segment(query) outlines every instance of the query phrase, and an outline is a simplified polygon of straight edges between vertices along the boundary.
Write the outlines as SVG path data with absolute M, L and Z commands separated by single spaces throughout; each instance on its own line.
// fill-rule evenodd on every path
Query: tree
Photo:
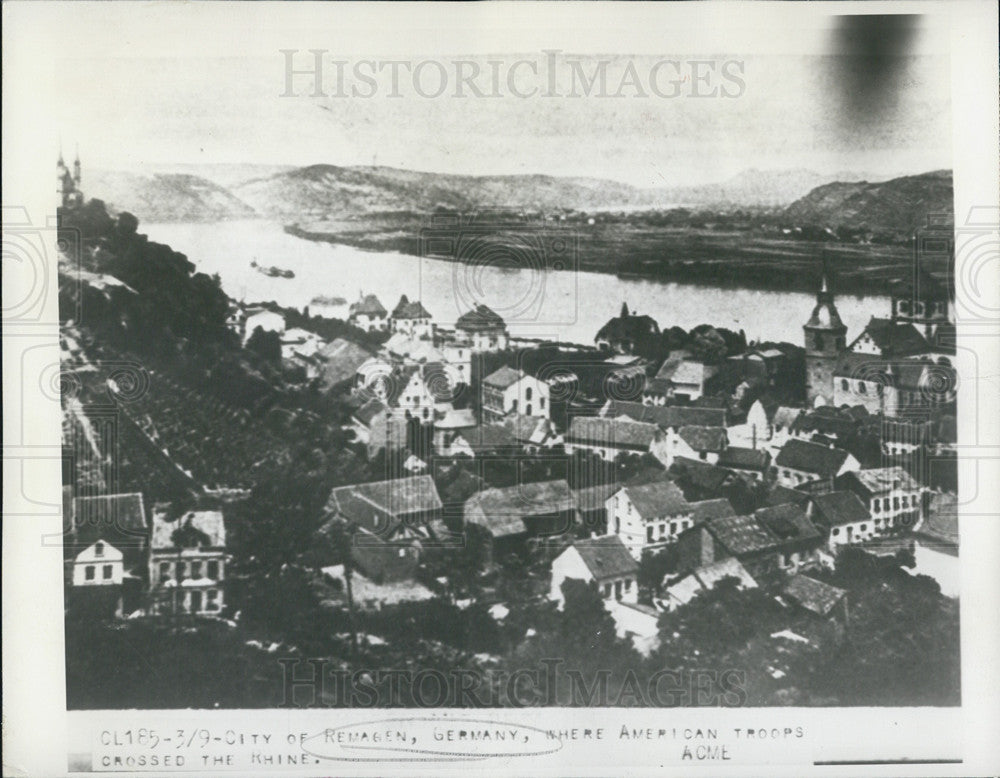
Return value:
M 258 326 L 254 330 L 247 342 L 246 347 L 260 356 L 267 361 L 274 364 L 280 363 L 281 359 L 281 341 L 280 336 L 277 332 L 264 330 Z

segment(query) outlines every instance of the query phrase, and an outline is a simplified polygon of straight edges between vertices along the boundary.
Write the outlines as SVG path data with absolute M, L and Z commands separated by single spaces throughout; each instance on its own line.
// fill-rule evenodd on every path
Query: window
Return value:
M 670 531 L 671 535 L 672 535 L 676 534 L 677 530 L 677 523 L 675 522 L 671 522 L 670 527 Z
M 104 543 L 99 541 L 95 545 L 95 556 L 104 556 Z
M 85 580 L 89 581 L 94 580 L 95 576 L 95 566 L 91 565 L 85 566 Z
M 518 403 L 517 399 L 512 400 L 512 409 L 513 411 L 517 411 Z
M 213 580 L 218 580 L 220 576 L 219 575 L 219 563 L 214 560 L 207 562 L 207 577 Z
M 159 566 L 159 573 L 161 579 L 166 579 L 170 577 L 171 569 L 171 564 L 168 562 L 161 562 Z
M 900 508 L 900 501 L 898 496 L 897 496 L 893 498 L 893 509 L 895 510 L 899 510 Z
M 888 511 L 889 511 L 890 507 L 890 502 L 888 497 L 887 497 L 883 499 L 883 510 Z
M 529 403 L 526 405 L 526 409 L 525 411 L 526 415 L 531 416 L 532 414 L 532 405 L 533 404 Z
M 177 575 L 178 579 L 183 579 L 186 575 L 186 563 L 182 562 L 177 562 Z
M 191 578 L 201 578 L 201 561 L 193 561 L 191 564 Z
M 847 379 L 842 379 L 841 384 L 842 390 L 846 392 L 847 391 L 849 391 L 850 387 L 849 382 Z
M 531 401 L 532 399 L 532 389 L 531 387 L 527 387 L 525 391 L 525 400 L 527 401 Z M 530 416 L 530 411 L 529 414 Z
M 880 504 L 878 500 L 874 500 L 872 506 L 872 511 L 873 513 L 877 513 L 881 511 Z
M 652 543 L 654 539 L 654 527 L 651 525 L 647 527 L 647 543 Z
M 866 383 L 862 381 L 858 381 L 858 390 L 859 394 L 867 394 L 867 388 Z
M 907 495 L 903 495 L 901 499 L 902 499 L 902 507 L 905 508 L 909 507 L 909 498 Z
M 545 410 L 545 397 L 540 397 L 539 400 L 539 406 L 541 410 Z
M 822 350 L 824 347 L 824 341 L 822 336 L 817 333 L 814 337 L 814 346 L 816 350 Z
M 109 564 L 107 565 L 103 565 L 102 570 L 102 576 L 104 580 L 111 580 L 113 573 L 113 566 Z
M 218 605 L 218 591 L 214 589 L 209 589 L 206 593 L 207 605 L 207 609 L 213 610 L 217 609 Z
M 840 532 L 839 528 L 833 528 L 831 534 L 834 536 L 838 536 Z
M 609 583 L 604 585 L 604 597 L 606 598 L 610 598 L 611 594 L 611 584 Z
M 859 528 L 860 531 L 862 532 L 866 532 L 867 530 L 867 524 L 861 524 Z

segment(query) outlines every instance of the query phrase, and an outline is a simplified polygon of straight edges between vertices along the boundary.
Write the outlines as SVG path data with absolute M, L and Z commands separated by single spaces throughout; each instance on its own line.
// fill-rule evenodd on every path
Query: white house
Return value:
M 72 579 L 74 586 L 116 586 L 122 584 L 124 577 L 124 560 L 122 552 L 105 541 L 101 540 L 94 543 L 80 552 L 74 560 Z
M 432 317 L 420 301 L 416 300 L 411 302 L 404 293 L 391 314 L 389 321 L 390 330 L 395 333 L 402 333 L 414 338 L 429 339 L 433 338 L 433 330 Z
M 501 351 L 507 349 L 509 340 L 506 324 L 498 314 L 483 304 L 477 304 L 473 309 L 461 315 L 456 322 L 455 328 L 457 336 L 469 344 L 474 351 L 480 352 Z
M 668 432 L 668 457 L 667 466 L 673 463 L 674 459 L 679 456 L 715 464 L 729 443 L 726 428 L 686 425 Z
M 835 551 L 839 546 L 862 543 L 884 534 L 889 528 L 881 522 L 876 526 L 868 509 L 856 494 L 847 490 L 839 490 L 828 493 L 812 495 L 807 513 L 817 526 L 824 526 L 828 532 L 828 545 L 831 551 Z
M 775 459 L 778 481 L 782 486 L 794 488 L 798 485 L 809 481 L 822 480 L 832 483 L 834 478 L 849 472 L 860 469 L 860 463 L 847 451 L 833 447 L 794 438 L 785 443 Z
M 572 419 L 566 435 L 564 444 L 566 452 L 571 454 L 577 451 L 586 451 L 596 453 L 603 459 L 612 461 L 621 454 L 638 454 L 651 453 L 664 463 L 668 460 L 668 443 L 666 435 L 656 424 L 635 421 L 627 418 L 613 418 L 577 416 Z
M 880 468 L 858 469 L 845 475 L 837 481 L 837 486 L 855 492 L 868 509 L 874 522 L 883 529 L 913 529 L 920 523 L 922 516 L 922 497 L 924 490 L 901 466 Z
M 243 340 L 244 345 L 247 343 L 255 331 L 259 328 L 266 332 L 274 332 L 281 334 L 285 332 L 286 324 L 284 316 L 276 312 L 264 309 L 252 309 L 247 312 L 247 317 L 245 321 Z
M 605 601 L 637 602 L 638 591 L 637 582 L 638 564 L 628 552 L 621 540 L 616 535 L 580 540 L 569 546 L 552 561 L 550 599 L 559 603 L 560 609 L 564 603 L 562 585 L 568 579 L 577 579 L 588 583 L 594 582 Z
M 360 295 L 358 301 L 350 306 L 348 318 L 349 323 L 365 331 L 385 331 L 388 327 L 388 313 L 375 294 Z
M 484 422 L 496 421 L 511 413 L 549 418 L 549 388 L 548 384 L 533 377 L 521 370 L 503 366 L 482 380 L 482 416 Z
M 694 524 L 693 507 L 685 498 L 680 488 L 672 481 L 664 480 L 651 483 L 623 487 L 605 502 L 608 520 L 607 534 L 619 537 L 635 560 L 640 559 L 644 548 L 661 546 L 675 541 L 679 534 Z
M 159 614 L 185 613 L 195 615 L 212 615 L 222 611 L 224 604 L 224 587 L 226 560 L 226 535 L 223 514 L 219 511 L 190 511 L 172 521 L 163 506 L 154 511 L 149 560 L 149 578 L 153 612 Z

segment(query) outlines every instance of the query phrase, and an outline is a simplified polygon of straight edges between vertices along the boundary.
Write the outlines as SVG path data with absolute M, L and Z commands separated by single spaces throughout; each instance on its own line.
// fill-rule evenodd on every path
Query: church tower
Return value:
M 808 321 L 803 327 L 805 342 L 806 398 L 809 406 L 824 405 L 832 405 L 834 401 L 834 373 L 839 357 L 846 347 L 846 327 L 843 323 L 835 306 L 833 294 L 830 290 L 826 270 L 824 266 L 821 288 L 817 295 L 816 304 Z
M 81 169 L 81 163 L 79 155 L 79 147 L 77 146 L 75 159 L 73 167 L 73 178 L 76 190 L 80 192 L 80 187 L 82 182 Z

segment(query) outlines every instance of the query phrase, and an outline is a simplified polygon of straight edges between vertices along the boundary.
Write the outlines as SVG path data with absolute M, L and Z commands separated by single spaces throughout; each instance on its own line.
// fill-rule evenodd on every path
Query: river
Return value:
M 227 295 L 250 302 L 272 300 L 283 306 L 303 308 L 317 295 L 344 297 L 353 302 L 361 292 L 375 294 L 390 311 L 402 294 L 422 301 L 437 323 L 449 326 L 478 299 L 504 316 L 513 335 L 591 344 L 598 329 L 627 303 L 629 310 L 654 317 L 662 329 L 677 325 L 687 330 L 704 323 L 735 330 L 744 329 L 750 340 L 778 340 L 802 344 L 802 325 L 808 318 L 815 301 L 812 295 L 796 292 L 724 288 L 632 279 L 597 273 L 474 265 L 417 257 L 390 252 L 368 252 L 349 246 L 309 241 L 286 234 L 280 225 L 263 220 L 202 223 L 157 223 L 140 225 L 140 232 L 187 255 L 201 272 L 219 275 Z M 850 339 L 859 333 L 871 316 L 889 316 L 890 305 L 888 297 L 839 295 L 836 302 Z M 251 261 L 294 270 L 294 279 L 270 278 L 250 268 Z

